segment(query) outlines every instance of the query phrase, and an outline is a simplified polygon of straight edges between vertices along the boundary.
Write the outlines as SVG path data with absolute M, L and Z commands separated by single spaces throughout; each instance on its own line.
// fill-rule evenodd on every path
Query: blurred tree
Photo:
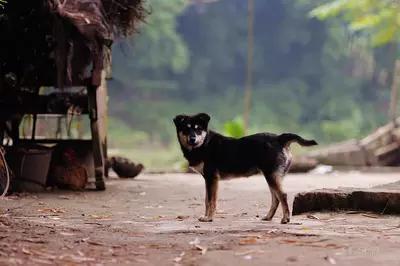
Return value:
M 385 60 L 375 57 L 378 65 L 382 66 L 379 62 L 390 63 L 392 70 L 392 75 L 399 72 L 399 62 L 395 65 L 394 61 L 398 56 L 398 43 L 400 39 L 400 1 L 396 0 L 336 0 L 319 6 L 311 11 L 310 15 L 323 20 L 329 18 L 338 17 L 348 23 L 348 28 L 352 33 L 357 34 L 357 38 L 365 38 L 369 39 L 374 47 L 386 45 L 388 49 L 389 53 L 385 52 L 390 56 L 389 60 Z M 397 91 L 398 77 L 395 76 L 392 87 L 390 109 L 390 118 L 393 119 L 396 117 L 397 102 Z M 383 54 L 378 49 L 378 55 Z M 374 75 L 374 79 L 378 76 Z
M 326 19 L 332 17 L 339 17 L 349 23 L 349 29 L 354 32 L 366 32 L 371 39 L 373 45 L 376 46 L 384 45 L 390 42 L 399 40 L 400 26 L 400 1 L 394 0 L 335 0 L 320 6 L 311 11 L 311 16 L 321 19 Z
M 168 82 L 170 79 L 170 74 L 178 74 L 184 72 L 189 63 L 189 55 L 185 44 L 176 30 L 176 17 L 184 10 L 186 1 L 184 0 L 171 0 L 167 1 L 161 0 L 149 0 L 148 2 L 151 13 L 146 22 L 140 30 L 140 34 L 134 36 L 128 40 L 123 42 L 119 42 L 114 48 L 113 55 L 114 61 L 119 62 L 124 61 L 124 64 L 114 64 L 113 69 L 115 74 L 114 77 L 122 82 L 126 85 L 132 85 L 132 80 L 143 89 L 159 89 L 165 87 L 172 89 L 176 88 L 175 82 Z

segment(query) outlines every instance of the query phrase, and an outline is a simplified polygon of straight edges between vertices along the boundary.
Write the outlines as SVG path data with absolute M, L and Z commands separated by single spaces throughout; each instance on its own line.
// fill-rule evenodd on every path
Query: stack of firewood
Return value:
M 341 143 L 338 143 L 322 149 L 315 151 L 310 154 L 311 157 L 316 159 L 319 163 L 331 165 L 356 166 L 400 166 L 400 118 L 397 119 L 379 128 L 366 137 L 360 140 L 352 140 Z

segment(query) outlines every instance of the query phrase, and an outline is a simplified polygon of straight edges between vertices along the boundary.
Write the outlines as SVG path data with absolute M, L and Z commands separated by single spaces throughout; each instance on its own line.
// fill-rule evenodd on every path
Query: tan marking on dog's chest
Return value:
M 191 169 L 196 172 L 203 175 L 204 162 L 202 162 L 194 166 L 190 166 Z

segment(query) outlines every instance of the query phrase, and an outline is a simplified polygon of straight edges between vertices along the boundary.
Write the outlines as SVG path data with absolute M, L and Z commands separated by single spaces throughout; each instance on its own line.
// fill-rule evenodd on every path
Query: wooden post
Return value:
M 105 173 L 104 164 L 104 159 L 103 150 L 102 146 L 100 129 L 99 124 L 99 117 L 97 99 L 98 99 L 99 91 L 98 87 L 90 86 L 88 89 L 88 97 L 90 122 L 92 139 L 93 147 L 93 153 L 95 172 L 95 184 L 97 190 L 105 190 L 104 171 Z
M 92 137 L 94 164 L 95 168 L 96 190 L 105 190 L 105 185 L 104 176 L 105 178 L 106 138 L 107 102 L 106 77 L 106 70 L 104 69 L 105 57 L 106 53 L 103 48 L 93 61 L 93 66 L 91 84 L 88 88 L 89 113 Z
M 101 132 L 103 132 L 103 136 L 101 136 L 102 142 L 103 151 L 104 159 L 107 160 L 108 158 L 107 142 L 108 128 L 108 93 L 107 80 L 112 79 L 112 50 L 109 48 L 105 48 L 104 55 L 105 53 L 104 62 L 104 69 L 102 73 L 102 82 L 100 88 L 101 89 L 100 94 L 100 99 L 97 101 L 101 103 L 102 109 L 99 111 L 102 118 L 101 120 L 102 122 L 100 126 L 101 128 Z M 105 171 L 105 176 L 108 177 L 108 165 L 106 162 Z
M 101 85 L 97 88 L 98 92 L 97 94 L 98 120 L 99 134 L 101 145 L 104 164 L 108 157 L 107 150 L 107 139 L 108 117 L 108 107 L 107 78 L 107 71 L 103 69 L 102 74 Z M 108 177 L 108 169 L 104 169 L 105 177 Z M 107 67 L 107 63 L 105 66 Z
M 33 122 L 31 135 L 31 139 L 34 140 L 35 140 L 36 132 L 37 118 L 37 114 L 33 114 Z
M 253 75 L 253 46 L 254 39 L 253 41 L 254 34 L 253 30 L 254 18 L 254 0 L 248 0 L 248 37 L 247 58 L 246 77 L 246 81 L 244 97 L 244 113 L 243 117 L 245 134 L 248 130 L 251 108 L 252 87 Z
M 393 74 L 393 80 L 391 90 L 390 106 L 389 113 L 389 119 L 394 122 L 396 121 L 397 113 L 398 95 L 398 91 L 400 84 L 400 61 L 398 58 L 395 62 L 395 64 Z

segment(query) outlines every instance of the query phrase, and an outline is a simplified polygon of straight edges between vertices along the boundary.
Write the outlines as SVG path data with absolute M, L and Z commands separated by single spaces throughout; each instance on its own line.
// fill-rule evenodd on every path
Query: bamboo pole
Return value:
M 247 132 L 249 126 L 249 122 L 251 109 L 252 87 L 253 79 L 253 60 L 254 38 L 254 0 L 248 0 L 248 32 L 247 39 L 248 37 L 247 57 L 246 76 L 246 80 L 244 96 L 244 111 L 243 115 L 244 127 L 245 132 Z

